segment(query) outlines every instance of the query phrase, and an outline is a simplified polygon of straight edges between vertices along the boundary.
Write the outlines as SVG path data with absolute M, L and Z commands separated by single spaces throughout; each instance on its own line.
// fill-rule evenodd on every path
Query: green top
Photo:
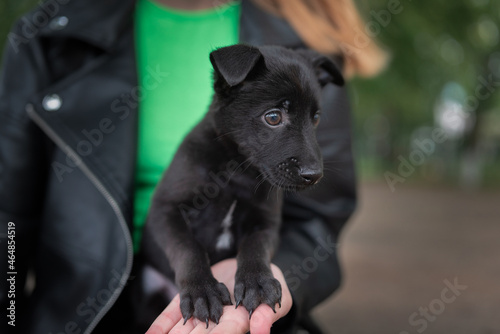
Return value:
M 172 159 L 183 138 L 203 116 L 208 109 L 213 91 L 212 86 L 212 69 L 208 54 L 216 48 L 238 43 L 240 8 L 240 2 L 234 2 L 208 10 L 190 12 L 168 8 L 149 0 L 139 0 L 135 12 L 135 29 L 139 85 L 141 89 L 139 101 L 139 129 L 134 212 L 134 250 L 138 249 L 145 221 L 155 187 Z

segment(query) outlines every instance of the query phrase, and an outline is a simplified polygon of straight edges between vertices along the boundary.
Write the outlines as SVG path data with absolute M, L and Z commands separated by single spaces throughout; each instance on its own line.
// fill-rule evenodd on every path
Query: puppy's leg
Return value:
M 255 309 L 261 304 L 267 304 L 274 310 L 277 303 L 281 306 L 281 286 L 278 280 L 274 279 L 270 266 L 271 260 L 278 243 L 280 219 L 279 215 L 273 215 L 274 218 L 268 217 L 255 217 L 253 222 L 255 230 L 243 238 L 237 256 L 238 268 L 236 273 L 234 294 L 236 302 L 236 307 L 241 304 L 250 312 L 250 318 Z M 255 226 L 259 222 L 259 226 Z
M 156 244 L 161 248 L 168 259 L 171 267 L 175 273 L 175 281 L 179 289 L 180 297 L 180 304 L 182 315 L 185 321 L 193 316 L 208 324 L 209 319 L 217 324 L 223 312 L 223 305 L 230 305 L 231 301 L 229 291 L 223 283 L 219 283 L 212 275 L 207 254 L 201 245 L 196 241 L 182 215 L 176 207 L 164 202 L 154 201 L 151 208 L 147 224 L 148 233 Z M 169 272 L 168 268 L 158 268 L 166 274 Z M 153 256 L 161 256 L 160 253 Z
M 206 322 L 208 328 L 208 320 L 218 323 L 223 311 L 223 305 L 232 305 L 229 292 L 226 286 L 215 279 L 211 273 L 208 258 L 205 252 L 196 244 L 184 249 L 184 251 L 192 254 L 179 257 L 179 264 L 175 265 L 178 269 L 176 271 L 176 283 L 179 288 L 180 298 L 180 307 L 185 323 L 189 318 L 193 317 Z

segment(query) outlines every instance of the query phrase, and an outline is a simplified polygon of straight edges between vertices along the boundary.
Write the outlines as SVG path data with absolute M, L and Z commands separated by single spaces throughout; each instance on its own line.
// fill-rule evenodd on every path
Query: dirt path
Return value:
M 411 186 L 400 186 L 393 194 L 385 184 L 367 184 L 360 187 L 360 207 L 341 238 L 340 252 L 344 270 L 344 285 L 336 295 L 316 309 L 315 316 L 329 334 L 412 334 L 416 333 L 457 334 L 500 334 L 500 191 L 474 192 Z

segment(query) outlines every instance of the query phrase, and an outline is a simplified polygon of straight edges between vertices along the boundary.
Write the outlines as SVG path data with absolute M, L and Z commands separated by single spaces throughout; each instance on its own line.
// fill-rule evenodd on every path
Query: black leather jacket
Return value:
M 8 317 L 2 316 L 1 327 L 21 333 L 91 333 L 112 308 L 126 284 L 134 280 L 130 277 L 133 261 L 131 237 L 139 96 L 135 58 L 132 14 L 135 0 L 93 0 L 79 1 L 55 0 L 41 6 L 18 21 L 9 35 L 0 81 L 0 233 L 0 308 L 4 311 L 15 301 L 15 327 L 7 325 Z M 333 243 L 355 206 L 355 179 L 351 152 L 350 115 L 345 89 L 329 85 L 325 88 L 322 108 L 323 116 L 318 131 L 318 139 L 324 155 L 326 175 L 320 185 L 312 191 L 287 198 L 284 208 L 284 223 L 281 247 L 274 261 L 285 274 L 294 298 L 294 306 L 287 321 L 291 324 L 301 321 L 311 308 L 329 296 L 340 284 L 340 272 Z M 272 44 L 298 47 L 304 45 L 286 22 L 258 9 L 249 1 L 243 0 L 240 33 L 241 42 L 257 45 Z M 7 222 L 15 224 L 15 261 L 13 270 L 7 269 Z M 15 297 L 11 298 L 12 287 L 7 280 L 13 271 L 15 279 Z

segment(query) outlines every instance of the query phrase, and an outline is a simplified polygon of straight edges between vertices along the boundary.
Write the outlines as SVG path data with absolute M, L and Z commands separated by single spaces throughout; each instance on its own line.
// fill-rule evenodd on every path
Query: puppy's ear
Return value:
M 331 82 L 339 86 L 343 86 L 345 82 L 342 74 L 340 70 L 337 66 L 331 59 L 312 50 L 305 49 L 297 50 L 297 51 L 311 62 L 316 72 L 319 81 L 322 87 Z
M 235 86 L 244 81 L 255 66 L 262 57 L 262 55 L 258 48 L 245 45 L 234 45 L 226 47 L 220 48 L 210 53 L 210 60 L 215 71 L 219 76 L 223 78 L 226 83 L 231 87 Z

